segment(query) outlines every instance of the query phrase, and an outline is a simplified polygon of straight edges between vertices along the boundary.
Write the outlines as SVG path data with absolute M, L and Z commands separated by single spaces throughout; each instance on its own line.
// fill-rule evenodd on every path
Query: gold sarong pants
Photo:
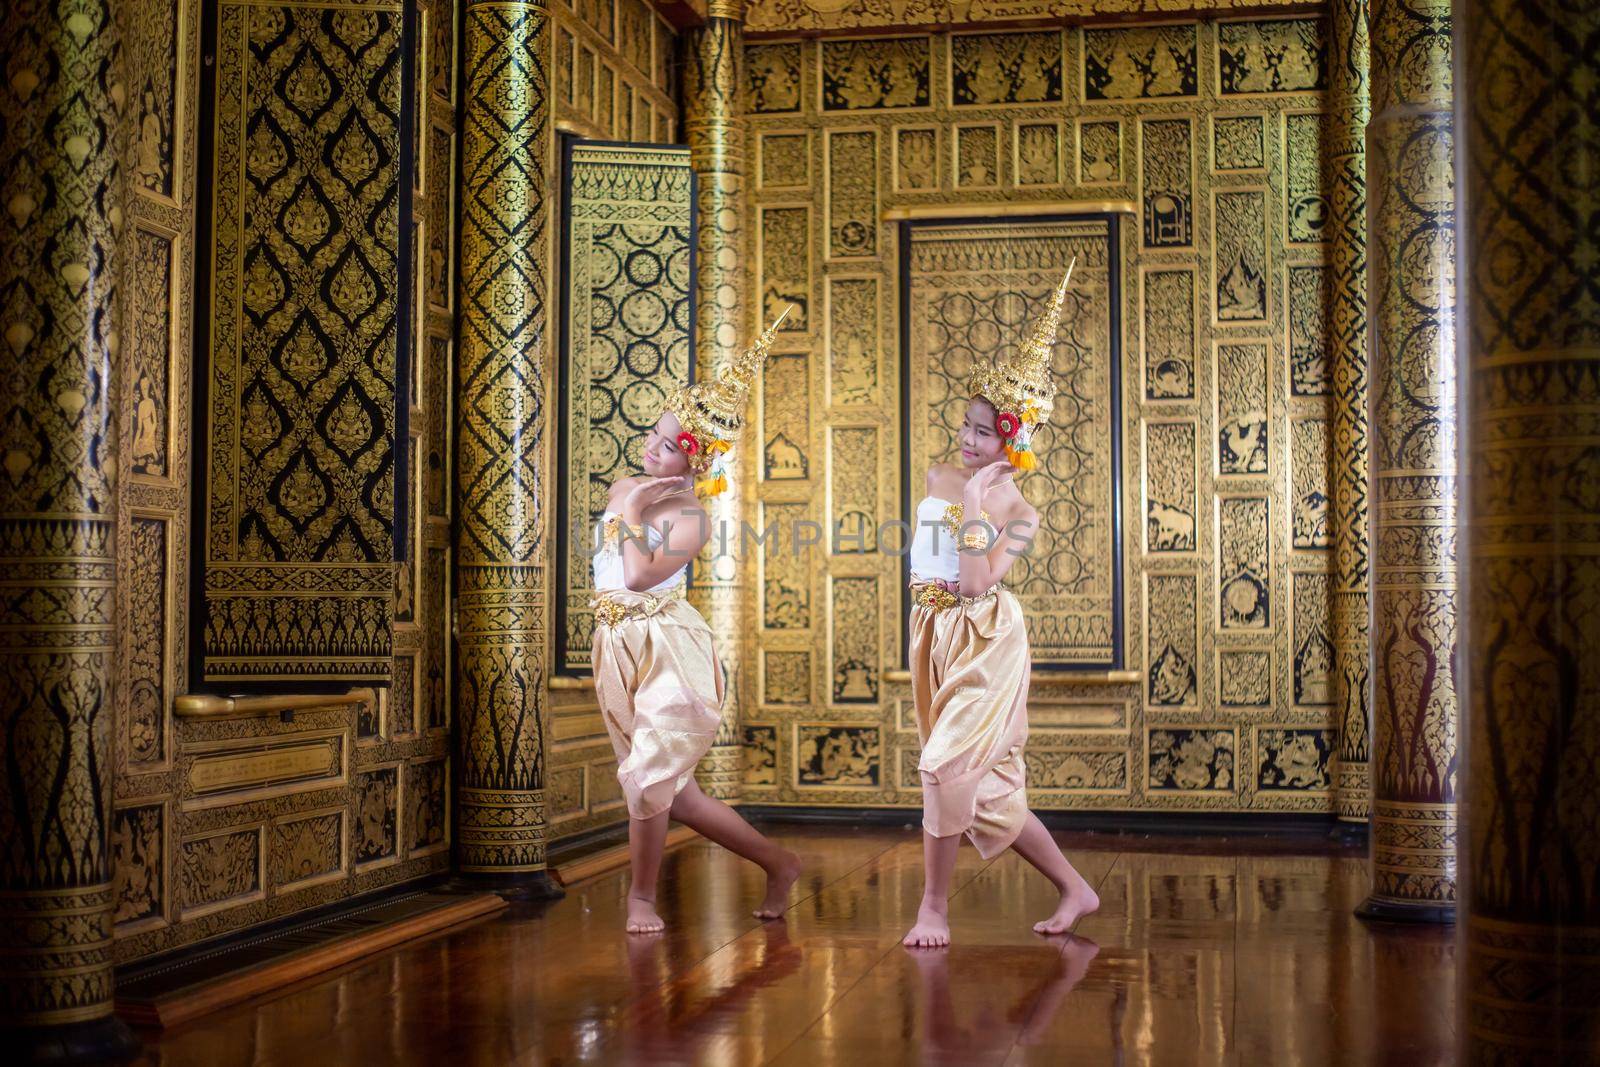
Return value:
M 712 745 L 719 723 L 725 683 L 710 631 L 700 614 L 680 597 L 612 590 L 598 598 L 592 662 L 599 707 L 618 761 L 618 776 L 631 818 L 648 819 L 668 810 L 677 794 L 688 784 L 698 763 Z
M 1028 734 L 1027 705 L 1030 652 L 1023 612 L 1011 592 L 999 588 L 978 598 L 918 597 L 910 619 L 910 674 L 922 748 L 919 767 L 923 785 L 925 831 L 939 838 L 965 832 L 986 860 L 1010 847 L 1027 817 L 1023 747 Z

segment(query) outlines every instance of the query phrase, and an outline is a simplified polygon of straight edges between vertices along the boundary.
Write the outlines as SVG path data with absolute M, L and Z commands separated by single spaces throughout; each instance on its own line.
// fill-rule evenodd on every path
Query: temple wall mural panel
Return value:
M 554 0 L 548 5 L 555 25 L 553 84 L 555 121 L 559 130 L 601 140 L 668 144 L 683 140 L 677 101 L 679 74 L 676 46 L 678 34 L 646 0 Z
M 339 24 L 318 7 L 216 5 L 220 46 L 241 45 L 245 31 L 292 47 L 284 84 L 304 89 L 277 99 L 257 83 L 248 137 L 233 146 L 270 171 L 275 136 L 294 148 L 300 172 L 275 213 L 247 235 L 233 217 L 242 272 L 241 352 L 260 354 L 234 394 L 242 427 L 258 417 L 278 427 L 336 488 L 327 499 L 352 504 L 330 544 L 328 573 L 349 576 L 378 629 L 365 670 L 389 684 L 306 700 L 288 716 L 189 693 L 201 680 L 190 623 L 205 576 L 204 552 L 191 549 L 191 465 L 208 432 L 192 401 L 207 339 L 194 333 L 197 236 L 206 232 L 196 191 L 198 127 L 207 114 L 201 100 L 203 0 L 129 4 L 126 30 L 136 121 L 124 163 L 130 182 L 125 240 L 140 282 L 127 288 L 118 553 L 127 580 L 119 588 L 114 804 L 111 821 L 116 959 L 125 962 L 447 868 L 449 860 L 450 614 L 450 386 L 452 375 L 457 4 L 452 0 L 423 0 L 403 28 L 398 5 L 365 5 L 353 18 L 387 49 L 374 71 L 314 63 L 318 42 L 333 48 Z M 397 274 L 398 191 L 377 172 L 400 174 L 400 137 L 412 132 L 409 277 Z M 366 236 L 342 241 L 349 253 L 327 258 L 355 222 L 338 208 L 386 202 L 387 281 Z M 327 169 L 290 128 L 300 106 L 351 96 L 339 119 L 330 110 L 310 126 L 332 132 Z M 329 267 L 329 302 L 296 318 L 285 311 L 296 279 L 309 284 L 313 264 Z M 406 427 L 407 477 L 396 483 L 374 437 Z M 337 352 L 318 332 L 368 346 L 335 385 Z M 389 302 L 351 326 L 327 324 L 369 298 Z M 385 523 L 405 515 L 404 560 L 396 564 Z M 338 72 L 388 93 L 376 103 L 353 96 Z M 277 687 L 288 698 L 305 695 L 295 684 L 331 681 L 322 674 L 300 674 Z M 231 77 L 245 68 L 220 65 L 218 114 L 224 110 Z M 262 508 L 295 497 L 285 476 L 281 490 L 264 489 Z M 276 444 L 239 467 L 262 471 Z M 415 42 L 405 71 L 402 30 Z M 273 293 L 282 302 L 257 308 L 250 301 Z M 404 331 L 395 328 L 402 307 L 413 315 Z M 281 562 L 253 568 L 260 577 L 286 566 Z M 404 334 L 410 350 L 402 360 L 393 347 Z M 339 556 L 356 544 L 365 562 Z M 402 85 L 415 90 L 403 109 Z
M 959 419 L 958 351 L 936 367 L 923 364 L 936 321 L 912 284 L 911 336 L 901 334 L 901 218 L 915 234 L 959 217 L 984 217 L 998 239 L 1025 246 L 1044 216 L 1108 211 L 1119 220 L 1115 261 L 1080 257 L 1074 294 L 1102 301 L 1120 339 L 1120 365 L 1095 369 L 1106 339 L 1088 341 L 1082 376 L 1084 427 L 1105 440 L 1049 442 L 1044 458 L 1078 462 L 1073 484 L 1031 488 L 1064 510 L 1072 493 L 1116 480 L 1121 521 L 1121 636 L 1107 649 L 1050 596 L 1029 605 L 1035 655 L 1029 771 L 1033 804 L 1045 808 L 1329 812 L 1333 766 L 1328 506 L 1329 396 L 1323 179 L 1319 166 L 1326 80 L 1325 22 L 1313 16 L 1272 18 L 804 40 L 782 38 L 781 29 L 948 24 L 942 5 L 828 13 L 781 1 L 754 4 L 746 53 L 753 279 L 759 316 L 796 304 L 776 344 L 759 405 L 761 527 L 808 519 L 828 531 L 803 561 L 769 542 L 759 553 L 756 704 L 743 714 L 746 804 L 918 806 L 917 739 L 904 672 L 901 560 L 862 550 L 852 531 L 879 529 L 919 493 L 939 419 Z M 1073 552 L 1094 618 L 1109 618 L 1110 538 L 1099 532 Z M 977 301 L 960 330 L 1014 345 L 1022 328 L 1003 303 Z M 1109 377 L 1122 394 L 1115 436 L 1094 403 L 1109 396 Z M 1019 310 L 1047 284 L 1040 278 L 1007 282 Z M 1092 647 L 1101 658 L 1091 671 L 1050 671 Z

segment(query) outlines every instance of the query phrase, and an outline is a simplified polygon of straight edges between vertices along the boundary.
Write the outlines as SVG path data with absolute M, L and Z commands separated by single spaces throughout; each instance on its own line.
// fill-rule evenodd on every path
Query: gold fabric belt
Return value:
M 934 582 L 922 583 L 912 582 L 910 586 L 914 603 L 919 606 L 929 608 L 937 612 L 941 612 L 950 608 L 977 603 L 996 596 L 999 586 L 995 586 L 977 596 L 969 597 L 951 591 Z
M 610 591 L 602 593 L 588 603 L 594 609 L 597 622 L 612 628 L 626 620 L 652 616 L 674 601 L 684 600 L 684 587 L 679 587 L 662 594 L 627 591 Z

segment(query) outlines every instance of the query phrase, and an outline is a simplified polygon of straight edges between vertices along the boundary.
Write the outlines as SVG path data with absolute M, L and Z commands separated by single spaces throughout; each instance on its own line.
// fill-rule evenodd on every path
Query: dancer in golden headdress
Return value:
M 657 876 L 670 816 L 764 868 L 768 892 L 754 914 L 763 919 L 780 917 L 799 870 L 799 857 L 769 841 L 720 801 L 706 796 L 693 780 L 695 766 L 711 746 L 719 723 L 725 683 L 710 631 L 701 615 L 683 599 L 687 566 L 711 536 L 701 499 L 727 490 L 727 460 L 742 428 L 750 386 L 773 341 L 776 323 L 713 380 L 673 388 L 643 450 L 644 475 L 624 478 L 612 485 L 599 531 L 600 549 L 594 558 L 595 618 L 593 666 L 598 702 L 619 763 L 618 776 L 628 808 L 632 881 L 629 893 L 627 931 L 648 934 L 665 926 L 655 906 Z
M 1050 364 L 1071 271 L 1070 266 L 1031 336 L 1010 358 L 976 367 L 968 381 L 969 401 L 959 436 L 961 465 L 935 464 L 928 470 L 925 497 L 918 503 L 911 553 L 913 609 L 909 625 L 912 692 L 923 749 L 919 763 L 924 799 L 925 890 L 915 927 L 903 938 L 906 946 L 937 947 L 949 944 L 948 893 L 961 835 L 965 832 L 986 860 L 1011 847 L 1054 882 L 1061 895 L 1056 912 L 1033 926 L 1041 934 L 1059 934 L 1099 905 L 1095 893 L 1067 860 L 1026 802 L 1023 748 L 1026 739 L 1030 652 L 1024 617 L 1015 596 L 999 585 L 1012 564 L 1028 547 L 1038 527 L 1038 515 L 1019 490 L 1014 476 L 1038 467 L 1031 436 L 1052 415 L 1055 387 Z

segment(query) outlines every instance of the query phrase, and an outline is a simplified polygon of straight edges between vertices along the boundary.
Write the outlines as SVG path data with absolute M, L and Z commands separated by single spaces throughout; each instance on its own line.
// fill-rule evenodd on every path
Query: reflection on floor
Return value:
M 1367 925 L 1351 916 L 1366 890 L 1365 855 L 1307 840 L 1062 833 L 1057 837 L 1104 901 L 1070 939 L 1044 940 L 1028 929 L 1054 902 L 1048 884 L 1011 852 L 988 864 L 964 846 L 950 912 L 955 944 L 948 952 L 913 953 L 897 943 L 914 918 L 921 885 L 919 841 L 913 830 L 778 828 L 772 831 L 809 864 L 787 921 L 762 925 L 747 915 L 759 897 L 760 873 L 712 845 L 699 841 L 669 855 L 661 903 L 670 931 L 650 940 L 623 935 L 625 873 L 571 888 L 565 900 L 542 909 L 522 904 L 468 929 L 388 953 L 260 1003 L 233 1008 L 150 1040 L 144 1063 L 167 1065 L 447 1064 L 452 1067 L 508 1064 L 889 1065 L 902 1064 L 1442 1064 L 1454 1061 L 1452 930 Z

